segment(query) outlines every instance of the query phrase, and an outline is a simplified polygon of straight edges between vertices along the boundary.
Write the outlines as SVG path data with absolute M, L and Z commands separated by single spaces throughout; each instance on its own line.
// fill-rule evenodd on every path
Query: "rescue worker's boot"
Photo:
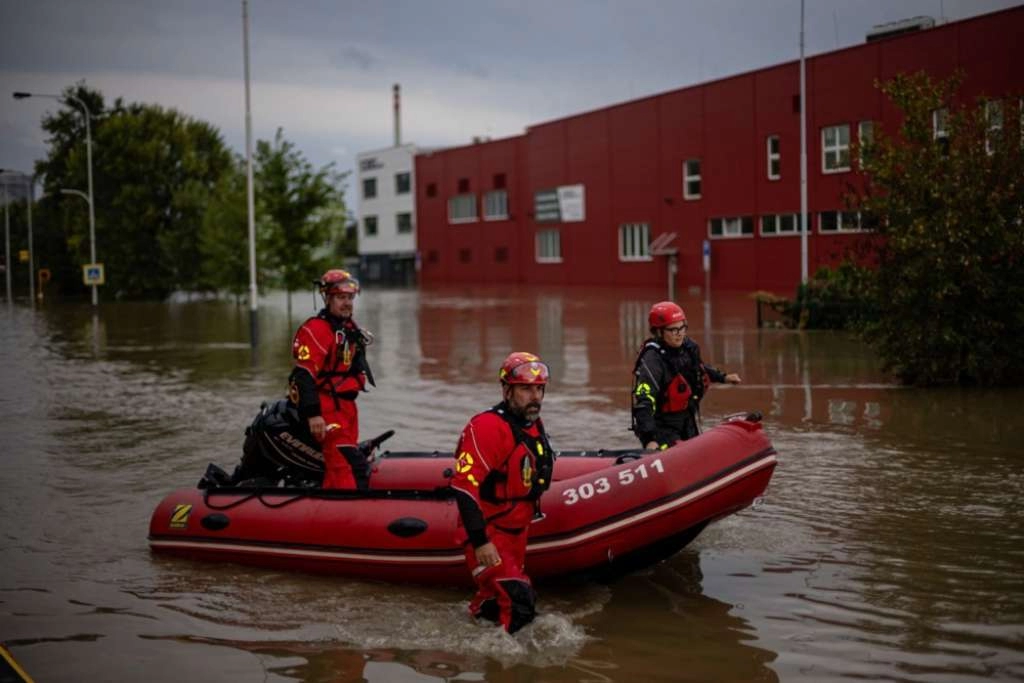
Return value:
M 338 449 L 348 463 L 351 468 L 356 485 L 357 491 L 365 491 L 369 490 L 370 465 L 365 453 L 356 446 L 340 445 Z

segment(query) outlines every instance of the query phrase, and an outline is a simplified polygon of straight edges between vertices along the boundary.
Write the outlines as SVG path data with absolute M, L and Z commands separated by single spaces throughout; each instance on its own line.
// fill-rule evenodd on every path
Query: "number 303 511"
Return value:
M 582 500 L 586 500 L 598 495 L 607 493 L 613 489 L 613 483 L 608 477 L 602 476 L 590 482 L 586 482 L 578 486 L 569 488 L 563 491 L 564 505 L 572 505 Z M 634 467 L 618 470 L 615 480 L 619 486 L 629 486 L 636 482 L 664 472 L 664 467 L 659 457 L 648 464 L 641 462 Z

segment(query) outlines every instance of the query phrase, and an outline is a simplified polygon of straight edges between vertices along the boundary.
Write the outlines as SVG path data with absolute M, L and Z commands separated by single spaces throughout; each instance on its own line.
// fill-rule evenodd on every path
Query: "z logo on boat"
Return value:
M 175 528 L 180 529 L 187 528 L 189 517 L 193 507 L 193 504 L 177 504 L 174 508 L 169 525 L 170 528 Z

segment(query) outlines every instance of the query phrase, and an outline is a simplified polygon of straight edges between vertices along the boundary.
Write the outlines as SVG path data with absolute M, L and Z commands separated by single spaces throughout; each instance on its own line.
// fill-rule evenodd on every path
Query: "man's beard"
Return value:
M 541 408 L 541 404 L 538 402 L 531 402 L 521 408 L 512 407 L 512 411 L 514 412 L 520 417 L 528 421 L 533 421 L 538 418 Z

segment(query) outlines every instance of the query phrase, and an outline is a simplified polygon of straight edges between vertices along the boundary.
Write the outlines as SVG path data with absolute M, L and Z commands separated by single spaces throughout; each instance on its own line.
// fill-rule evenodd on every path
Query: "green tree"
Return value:
M 207 202 L 220 177 L 231 168 L 231 156 L 216 129 L 208 124 L 155 105 L 133 104 L 127 107 L 118 99 L 113 108 L 107 108 L 101 94 L 80 84 L 65 91 L 85 101 L 92 113 L 93 163 L 97 255 L 106 266 L 108 293 L 118 297 L 163 297 L 177 289 L 191 290 L 200 286 L 199 233 Z M 48 218 L 60 220 L 71 263 L 84 263 L 88 256 L 88 206 L 78 198 L 60 195 L 60 188 L 87 188 L 84 124 L 79 110 L 69 107 L 43 118 L 43 127 L 50 135 L 48 157 L 36 166 L 44 178 Z
M 248 237 L 247 191 L 243 160 L 237 158 L 233 168 L 222 176 L 213 191 L 204 214 L 199 236 L 199 250 L 202 256 L 200 278 L 200 289 L 227 292 L 239 300 L 248 292 L 250 275 Z
M 1024 161 L 1022 157 L 1020 97 L 965 102 L 957 97 L 959 78 L 938 82 L 923 73 L 898 76 L 880 87 L 904 115 L 895 135 L 876 130 L 874 141 L 863 150 L 865 185 L 852 202 L 874 231 L 878 260 L 876 283 L 878 320 L 866 330 L 887 366 L 907 383 L 924 385 L 947 384 L 1019 384 L 1024 382 L 1024 230 Z M 935 136 L 935 124 L 947 134 Z
M 257 212 L 261 219 L 258 243 L 261 258 L 270 282 L 288 292 L 288 314 L 291 318 L 291 292 L 309 288 L 311 280 L 320 275 L 327 265 L 335 261 L 338 243 L 342 237 L 346 213 L 343 198 L 344 175 L 335 171 L 332 163 L 316 170 L 294 146 L 284 138 L 283 132 L 279 127 L 272 142 L 259 141 L 255 152 Z

